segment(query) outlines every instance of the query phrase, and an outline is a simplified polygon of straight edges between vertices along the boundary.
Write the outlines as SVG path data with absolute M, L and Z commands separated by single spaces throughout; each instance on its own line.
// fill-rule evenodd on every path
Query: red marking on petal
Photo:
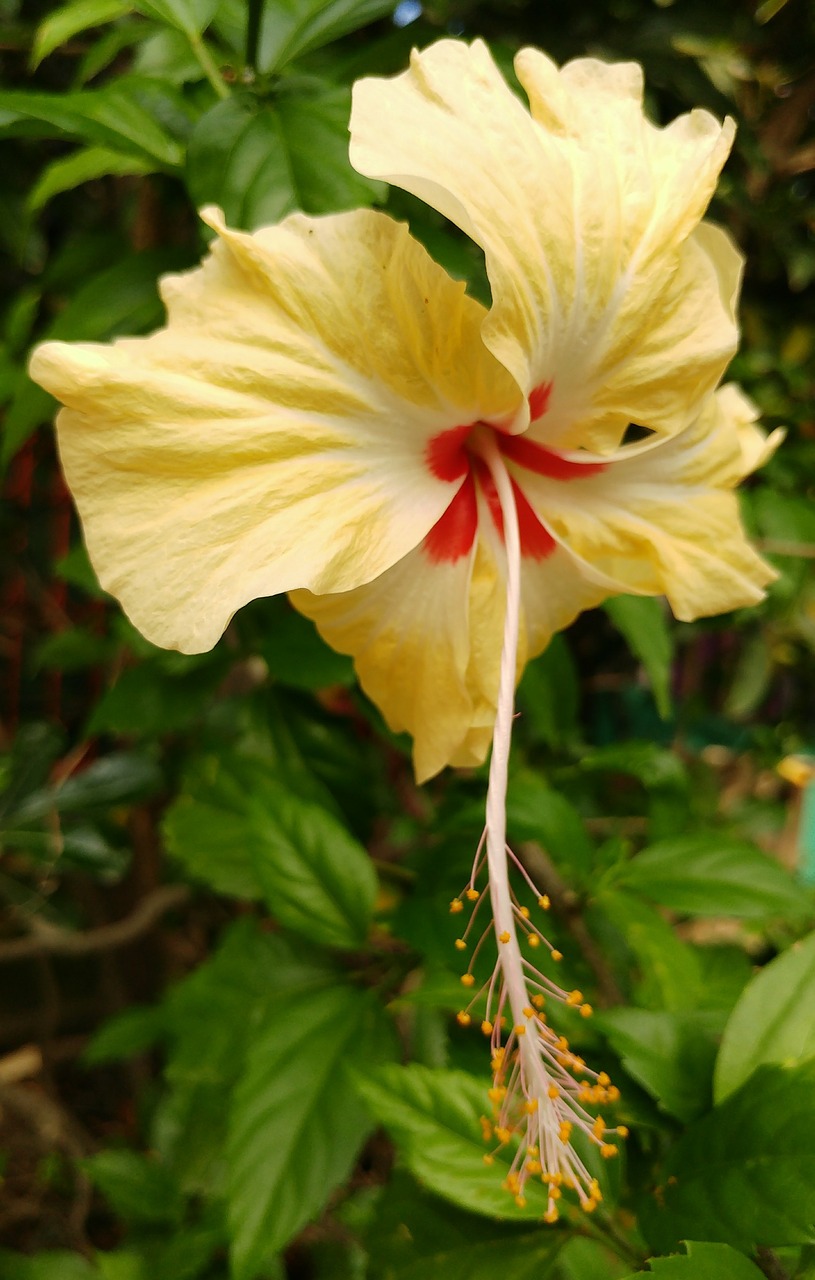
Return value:
M 511 480 L 517 515 L 521 550 L 522 555 L 535 560 L 542 560 L 552 553 L 558 545 L 553 537 L 541 522 L 522 490 L 515 480 Z M 484 461 L 477 457 L 474 462 L 479 482 L 494 524 L 503 541 L 504 535 L 503 513 L 498 493 L 491 474 Z
M 435 563 L 453 563 L 469 553 L 475 539 L 478 521 L 478 515 L 475 483 L 472 474 L 468 474 L 460 488 L 443 514 L 426 536 L 422 545 L 427 557 Z
M 556 541 L 543 524 L 517 484 L 512 481 L 517 513 L 522 555 L 535 560 L 542 560 L 549 556 L 557 547 Z
M 532 390 L 529 396 L 528 401 L 531 421 L 535 421 L 544 416 L 547 410 L 553 384 L 549 381 L 541 384 Z
M 469 463 L 465 447 L 467 439 L 473 428 L 473 423 L 449 429 L 430 439 L 427 444 L 425 456 L 430 472 L 439 479 L 450 482 L 461 479 L 468 471 Z
M 566 481 L 588 477 L 606 470 L 607 464 L 601 463 L 580 462 L 573 459 L 569 459 L 530 440 L 522 435 L 502 437 L 499 444 L 504 455 L 528 470 L 555 480 Z

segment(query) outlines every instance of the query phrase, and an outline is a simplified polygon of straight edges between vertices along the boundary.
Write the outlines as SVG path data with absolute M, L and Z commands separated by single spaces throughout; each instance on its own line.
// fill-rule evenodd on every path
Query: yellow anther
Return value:
M 598 1141 L 602 1139 L 606 1131 L 607 1127 L 603 1118 L 604 1117 L 598 1115 L 593 1125 L 592 1130 L 593 1135 Z
M 457 914 L 463 911 L 464 905 L 461 899 L 457 897 L 451 901 L 449 910 L 451 914 Z
M 481 1024 L 481 1031 L 486 1035 L 491 1035 L 493 1029 L 493 1025 L 490 1021 L 484 1020 Z
M 583 1003 L 580 1007 L 580 1014 L 583 1018 L 587 1018 L 592 1016 L 593 1012 L 593 1008 L 591 1004 L 587 1003 Z
M 495 1136 L 501 1144 L 505 1144 L 509 1142 L 512 1134 L 512 1131 L 508 1128 L 504 1126 L 496 1126 L 495 1131 Z
M 555 1100 L 560 1097 L 560 1089 L 555 1083 L 551 1083 L 547 1089 L 547 1095 L 551 1100 Z
M 504 930 L 499 936 L 499 942 L 506 945 L 510 940 L 510 935 L 509 931 Z
M 516 1035 L 519 1036 L 525 1035 L 527 1029 L 525 1024 L 517 1024 L 513 1029 Z
M 454 944 L 456 949 L 460 951 L 465 950 L 467 945 L 465 940 L 461 938 L 456 939 Z
M 541 994 L 537 994 L 532 997 L 532 1004 L 539 1010 L 543 1008 L 545 1004 L 545 996 Z
M 535 1011 L 534 1007 L 529 1006 L 525 1006 L 522 1011 L 525 1017 L 530 1018 L 535 1016 Z
M 573 1128 L 573 1124 L 569 1121 L 561 1121 L 559 1129 L 559 1138 L 562 1144 L 567 1144 L 570 1140 L 571 1135 Z
M 574 1190 L 576 1186 L 576 1182 L 572 1175 L 563 1176 L 563 1180 L 562 1185 L 566 1188 L 570 1190 Z
M 503 1059 L 505 1055 L 505 1049 L 503 1046 L 499 1046 L 494 1050 L 493 1057 L 493 1061 L 500 1063 Z
M 530 913 L 529 908 L 525 906 L 521 906 L 519 909 L 519 915 L 525 919 L 527 919 L 530 917 Z
M 459 1011 L 456 1016 L 457 1020 L 460 1025 L 465 1027 L 471 1024 L 471 1015 L 465 1011 Z
M 566 1051 L 569 1047 L 569 1041 L 565 1036 L 561 1035 L 556 1042 L 556 1048 L 561 1051 Z
M 570 1006 L 576 1006 L 581 1004 L 583 1000 L 583 993 L 576 988 L 567 995 L 565 1003 Z
M 527 1202 L 525 1197 L 521 1194 L 517 1194 L 514 1198 L 515 1204 L 520 1208 L 524 1208 Z
M 559 1186 L 550 1186 L 549 1193 L 549 1198 L 554 1201 L 558 1200 L 562 1198 L 562 1192 Z
M 528 945 L 532 948 L 537 948 L 540 944 L 540 940 L 537 934 L 529 934 L 527 941 L 528 941 Z
M 481 896 L 479 891 L 474 888 L 469 888 L 466 892 L 465 897 L 470 901 L 475 901 Z
M 601 1156 L 605 1159 L 610 1159 L 616 1157 L 618 1154 L 618 1148 L 612 1144 L 607 1144 L 605 1143 L 601 1145 L 600 1150 Z
M 551 959 L 555 962 L 560 962 L 563 958 L 563 953 L 556 949 L 551 950 L 550 955 Z
M 523 1110 L 528 1114 L 534 1114 L 538 1109 L 538 1098 L 530 1098 L 525 1101 Z
M 538 899 L 538 905 L 541 909 L 545 910 L 549 910 L 551 904 L 549 896 L 543 893 Z
M 469 988 L 473 986 L 475 982 L 474 975 L 468 972 L 461 976 L 460 981 L 462 985 Z
M 503 1184 L 503 1188 L 513 1193 L 519 1193 L 521 1184 L 519 1175 L 514 1172 L 510 1172 L 507 1176 Z
M 607 1086 L 611 1084 L 611 1080 L 609 1076 L 606 1072 L 601 1072 L 597 1077 L 597 1083 L 601 1086 Z
M 593 1198 L 589 1197 L 583 1202 L 581 1207 L 585 1213 L 589 1214 L 594 1212 L 597 1207 L 597 1201 Z
M 494 1159 L 493 1155 L 489 1154 L 483 1154 L 483 1160 L 484 1164 L 490 1166 L 494 1163 Z
M 549 1208 L 543 1216 L 543 1221 L 548 1224 L 552 1224 L 557 1222 L 559 1218 L 558 1208 L 554 1205 L 550 1208 Z
M 599 1183 L 597 1179 L 593 1178 L 590 1183 L 589 1188 L 591 1196 L 600 1203 L 603 1198 Z
M 619 1100 L 620 1096 L 620 1089 L 616 1086 L 612 1085 L 606 1090 L 606 1095 L 609 1102 L 615 1102 Z
M 528 1160 L 525 1167 L 530 1176 L 536 1176 L 541 1173 L 542 1167 L 539 1161 L 535 1159 L 536 1160 Z
M 629 1130 L 627 1126 L 622 1125 L 617 1127 L 616 1132 L 619 1137 L 623 1138 L 627 1138 L 629 1134 Z
M 527 1147 L 527 1151 L 526 1153 L 528 1157 L 533 1158 L 537 1157 L 539 1153 L 539 1149 L 537 1145 L 531 1145 L 531 1144 Z
M 486 1093 L 491 1102 L 498 1102 L 502 1101 L 506 1094 L 506 1086 L 492 1086 Z

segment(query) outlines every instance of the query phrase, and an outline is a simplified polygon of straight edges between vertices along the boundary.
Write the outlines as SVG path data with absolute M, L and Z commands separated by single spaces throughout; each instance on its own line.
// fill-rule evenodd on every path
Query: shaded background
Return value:
M 423 1193 L 403 1170 L 393 1176 L 390 1141 L 360 1118 L 338 1166 L 278 1167 L 263 1190 L 263 1222 L 251 1226 L 252 1168 L 239 1171 L 224 1117 L 252 1038 L 275 1016 L 283 1036 L 306 1034 L 287 1004 L 266 1008 L 268 983 L 323 944 L 340 968 L 296 980 L 379 997 L 376 1013 L 354 1006 L 357 1034 L 345 1057 L 369 1043 L 371 1059 L 402 1054 L 430 1068 L 486 1072 L 483 1051 L 449 1025 L 456 1003 L 445 903 L 466 875 L 485 780 L 475 773 L 414 790 L 405 749 L 355 688 L 352 672 L 281 599 L 244 609 L 214 653 L 189 658 L 150 647 L 97 588 L 55 458 L 49 398 L 26 378 L 29 345 L 45 337 L 105 339 L 158 326 L 157 276 L 196 263 L 205 246 L 195 207 L 219 202 L 232 223 L 249 229 L 299 208 L 315 214 L 376 202 L 407 221 L 439 261 L 486 299 L 484 268 L 476 249 L 419 202 L 357 176 L 346 161 L 350 83 L 361 74 L 400 71 L 410 50 L 447 34 L 486 37 L 506 73 L 520 44 L 538 44 L 559 61 L 585 53 L 644 64 L 650 113 L 662 122 L 695 105 L 738 118 L 738 138 L 711 210 L 747 252 L 742 347 L 731 371 L 761 407 L 765 425 L 789 428 L 784 449 L 744 491 L 745 520 L 781 575 L 762 608 L 677 628 L 654 601 L 623 601 L 584 617 L 527 671 L 520 694 L 514 821 L 552 859 L 543 870 L 561 908 L 555 926 L 579 952 L 576 975 L 605 1001 L 660 1015 L 691 1015 L 678 989 L 698 983 L 722 987 L 722 1019 L 751 974 L 812 924 L 811 899 L 769 883 L 762 907 L 750 846 L 794 871 L 800 790 L 777 774 L 779 760 L 815 749 L 815 417 L 815 7 L 801 0 L 466 3 L 268 1 L 246 59 L 248 8 L 237 0 L 88 0 L 64 7 L 0 0 L 0 273 L 0 393 L 5 491 L 0 542 L 2 1018 L 0 1024 L 0 1276 L 13 1280 L 188 1280 L 429 1276 L 452 1241 L 480 1241 L 481 1258 L 510 1257 L 520 1275 L 613 1280 L 661 1245 L 632 1231 L 638 1201 L 678 1129 L 710 1106 L 710 1072 L 722 1021 L 668 1045 L 662 1063 L 679 1055 L 691 1085 L 678 1103 L 662 1076 L 631 1069 L 630 1105 L 647 1135 L 633 1151 L 617 1229 L 627 1235 L 628 1261 L 586 1241 L 472 1219 Z M 367 849 L 380 874 L 374 930 L 352 910 L 368 873 L 338 889 L 330 869 L 309 900 L 281 911 L 278 886 L 260 874 L 243 797 L 264 795 L 273 828 L 283 786 L 321 805 L 317 838 L 339 863 Z M 642 901 L 596 899 L 597 873 L 621 867 L 634 848 L 690 831 L 702 851 L 741 841 L 743 901 L 711 878 L 695 903 L 651 890 Z M 304 1134 L 342 1101 L 317 1092 Z M 782 1260 L 789 1276 L 812 1276 L 806 1252 Z M 423 982 L 426 998 L 404 1008 L 398 1000 Z M 631 1063 L 607 1027 L 613 1056 Z M 273 1060 L 265 1082 L 275 1109 Z M 675 977 L 654 975 L 661 956 Z M 639 1047 L 657 1044 L 652 1023 Z

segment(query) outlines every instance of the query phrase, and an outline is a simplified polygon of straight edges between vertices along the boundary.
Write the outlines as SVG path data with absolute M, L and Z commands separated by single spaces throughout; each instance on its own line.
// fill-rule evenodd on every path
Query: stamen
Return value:
M 487 794 L 485 832 L 477 849 L 473 873 L 466 891 L 452 903 L 451 911 L 463 909 L 463 899 L 483 901 L 474 884 L 485 850 L 498 958 L 492 976 L 458 1019 L 466 1026 L 473 1005 L 487 992 L 482 1031 L 490 1036 L 494 1079 L 489 1094 L 493 1109 L 492 1121 L 482 1119 L 485 1138 L 504 1146 L 517 1137 L 518 1144 L 504 1185 L 518 1204 L 524 1203 L 524 1185 L 530 1177 L 539 1177 L 547 1188 L 546 1222 L 557 1221 L 562 1188 L 573 1189 L 583 1210 L 592 1213 L 601 1199 L 599 1187 L 570 1143 L 572 1133 L 579 1129 L 606 1159 L 618 1151 L 610 1137 L 625 1137 L 625 1127 L 609 1128 L 602 1117 L 593 1117 L 584 1107 L 612 1102 L 620 1095 L 606 1074 L 593 1072 L 570 1049 L 567 1038 L 552 1031 L 542 1010 L 548 996 L 588 1018 L 593 1011 L 580 990 L 567 990 L 537 970 L 520 952 L 519 930 L 530 946 L 543 946 L 556 965 L 563 957 L 532 920 L 530 909 L 520 903 L 509 883 L 510 862 L 517 868 L 542 911 L 551 905 L 506 842 L 506 803 L 520 619 L 522 541 L 516 491 L 492 432 L 474 432 L 468 443 L 488 477 L 495 504 L 500 504 L 500 518 L 506 554 L 506 605 L 498 698 Z M 470 964 L 464 985 L 475 986 Z M 501 1036 L 508 1021 L 510 1029 L 504 1044 Z M 494 1152 L 484 1158 L 492 1164 Z

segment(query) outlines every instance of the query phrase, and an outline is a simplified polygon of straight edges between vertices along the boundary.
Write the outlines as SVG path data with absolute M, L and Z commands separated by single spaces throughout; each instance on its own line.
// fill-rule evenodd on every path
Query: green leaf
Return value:
M 556 748 L 571 745 L 579 736 L 579 681 L 576 666 L 564 636 L 556 635 L 552 639 L 543 654 L 528 664 L 522 677 L 517 693 L 517 704 L 520 715 L 520 729 L 534 740 Z
M 34 70 L 47 55 L 77 34 L 90 28 L 104 25 L 128 14 L 131 8 L 127 0 L 73 0 L 73 2 L 55 9 L 49 13 L 37 29 L 34 39 L 31 57 L 31 66 Z
M 15 822 L 21 824 L 36 820 L 52 812 L 61 814 L 109 808 L 115 805 L 132 804 L 143 800 L 156 792 L 162 784 L 161 772 L 151 759 L 134 752 L 116 752 L 93 762 L 87 768 L 71 775 L 61 786 L 44 788 L 28 795 L 13 814 Z
M 0 93 L 0 111 L 10 113 L 19 120 L 33 120 L 48 126 L 52 136 L 69 135 L 91 144 L 96 144 L 154 162 L 160 167 L 172 169 L 179 167 L 183 158 L 182 148 L 138 100 L 125 81 L 120 80 L 103 89 L 85 90 L 81 93 L 53 94 L 12 91 Z
M 722 1014 L 711 1010 L 677 1013 L 631 1008 L 619 1008 L 596 1014 L 596 1025 L 607 1037 L 613 1049 L 620 1057 L 627 1074 L 656 1099 L 663 1110 L 686 1122 L 708 1110 L 711 1102 L 711 1079 L 716 1053 L 716 1034 L 721 1030 Z
M 43 1252 L 31 1257 L 0 1249 L 0 1272 L 5 1280 L 98 1280 L 99 1274 L 95 1267 L 80 1255 L 65 1251 Z
M 264 73 L 276 72 L 294 58 L 338 39 L 344 35 L 392 13 L 396 6 L 393 0 L 289 0 L 277 0 L 273 6 L 267 6 L 261 32 L 258 54 L 258 69 Z
M 204 757 L 190 765 L 182 792 L 165 819 L 165 835 L 170 851 L 194 874 L 222 892 L 250 898 L 265 897 L 271 911 L 284 927 L 322 945 L 351 947 L 363 942 L 370 923 L 376 890 L 376 876 L 367 853 L 326 806 L 322 789 L 315 783 L 306 791 L 307 779 L 298 774 L 295 780 L 273 760 L 247 754 L 225 753 L 217 757 Z
M 324 808 L 293 793 L 284 783 L 269 780 L 262 794 L 255 793 L 249 800 L 249 844 L 255 871 L 270 910 L 285 927 L 313 942 L 328 946 L 352 947 L 364 941 L 372 916 L 376 890 L 376 876 L 366 851 L 347 831 L 340 821 Z
M 272 603 L 278 605 L 268 634 L 257 646 L 271 674 L 280 684 L 293 688 L 311 690 L 320 689 L 335 684 L 349 685 L 354 683 L 353 665 L 349 657 L 339 654 L 324 642 L 311 621 L 298 613 L 283 598 Z
M 152 1275 L 152 1270 L 143 1254 L 135 1252 L 129 1249 L 116 1249 L 116 1250 L 101 1252 L 96 1255 L 97 1264 L 99 1268 L 100 1280 L 149 1280 Z
M 626 774 L 637 778 L 646 789 L 667 789 L 684 792 L 688 789 L 687 772 L 678 755 L 651 742 L 639 741 L 628 741 L 599 748 L 582 757 L 580 761 L 581 768 L 588 772 L 612 772 Z
M 165 1029 L 165 1020 L 162 1007 L 150 1006 L 132 1006 L 106 1021 L 94 1035 L 83 1054 L 83 1061 L 90 1065 L 103 1064 L 137 1056 L 149 1049 L 163 1036 Z
M 275 999 L 266 1028 L 254 1039 L 233 1102 L 229 1140 L 229 1210 L 234 1280 L 254 1280 L 266 1259 L 276 1253 L 310 1219 L 317 1214 L 334 1188 L 346 1177 L 371 1124 L 346 1070 L 351 1063 L 381 1061 L 393 1051 L 390 1029 L 377 1003 L 362 991 L 335 983 L 304 998 L 299 993 Z
M 618 1255 L 598 1240 L 575 1237 L 567 1241 L 558 1259 L 556 1274 L 558 1280 L 616 1280 L 625 1275 L 627 1264 L 622 1262 Z
M 105 692 L 94 708 L 87 726 L 87 734 L 116 733 L 153 738 L 184 729 L 202 718 L 211 701 L 216 688 L 224 678 L 230 664 L 229 654 L 216 650 L 210 654 L 184 657 L 172 654 L 172 665 L 164 653 L 154 654 L 147 660 L 123 670 L 112 687 Z
M 659 1280 L 763 1280 L 764 1274 L 749 1259 L 726 1244 L 689 1242 L 685 1242 L 686 1254 L 660 1258 L 652 1258 L 649 1263 L 650 1273 Z M 637 1277 L 631 1276 L 626 1280 L 636 1280 L 644 1273 L 637 1273 Z
M 634 596 L 618 596 L 607 600 L 603 607 L 618 630 L 622 633 L 633 653 L 642 663 L 649 677 L 660 716 L 667 720 L 671 714 L 671 670 L 674 650 L 673 635 L 662 602 L 654 598 Z
M 634 953 L 641 975 L 641 985 L 636 994 L 640 1003 L 660 1009 L 679 1011 L 698 1007 L 701 983 L 701 965 L 694 950 L 680 940 L 666 920 L 652 907 L 628 892 L 603 890 L 595 899 L 595 907 L 619 932 L 621 942 Z
M 222 208 L 229 224 L 250 229 L 276 222 L 295 209 L 314 214 L 367 205 L 385 188 L 356 174 L 349 163 L 347 128 L 351 98 L 346 88 L 323 88 L 307 95 L 285 92 L 265 105 L 245 96 L 236 96 L 215 106 L 201 117 L 191 136 L 187 160 L 187 182 L 195 204 L 216 203 Z
M 83 1165 L 94 1184 L 103 1194 L 117 1214 L 127 1223 L 162 1224 L 179 1225 L 183 1212 L 183 1204 L 178 1187 L 170 1171 L 160 1163 L 132 1151 L 107 1149 L 84 1161 Z
M 724 713 L 731 719 L 746 720 L 756 712 L 768 694 L 776 668 L 773 643 L 769 634 L 761 630 L 744 642 L 737 660 L 724 706 Z
M 706 1116 L 694 1122 L 668 1155 L 655 1196 L 642 1205 L 640 1224 L 650 1244 L 660 1253 L 672 1252 L 680 1239 L 701 1239 L 726 1243 L 751 1254 L 758 1245 L 775 1247 L 815 1242 L 815 1060 L 793 1067 L 762 1066 L 749 1081 Z
M 650 846 L 615 871 L 614 884 L 625 886 L 674 911 L 686 914 L 762 918 L 775 914 L 799 915 L 813 908 L 809 896 L 781 866 L 748 842 L 711 831 L 663 840 Z
M 548 787 L 538 774 L 525 771 L 510 778 L 507 805 L 507 822 L 510 842 L 538 841 L 567 874 L 573 872 L 579 877 L 590 876 L 594 863 L 594 845 L 578 812 L 562 794 Z
M 190 875 L 221 893 L 250 900 L 263 898 L 263 890 L 250 852 L 250 832 L 247 808 L 247 792 L 258 790 L 265 785 L 269 771 L 266 762 L 225 754 L 194 758 L 186 770 L 180 794 L 166 813 L 163 825 L 163 835 L 170 855 L 181 862 Z
M 717 1101 L 721 1101 L 742 1085 L 755 1070 L 763 1064 L 796 1065 L 815 1056 L 815 932 L 772 961 L 751 980 L 735 1007 L 725 1028 L 714 1076 L 714 1093 Z
M 547 1191 L 541 1183 L 530 1180 L 525 1188 L 526 1205 L 521 1208 L 501 1185 L 511 1160 L 498 1153 L 492 1166 L 484 1165 L 485 1150 L 479 1120 L 489 1106 L 486 1096 L 487 1084 L 463 1072 L 428 1068 L 414 1063 L 407 1066 L 389 1065 L 358 1078 L 359 1089 L 372 1111 L 392 1135 L 402 1159 L 415 1177 L 435 1193 L 472 1212 L 491 1217 L 518 1220 L 539 1219 L 547 1207 Z
M 28 204 L 33 213 L 39 211 L 56 195 L 90 181 L 106 176 L 142 175 L 155 171 L 156 166 L 151 161 L 100 147 L 91 147 L 81 149 L 68 156 L 54 161 L 45 167 L 28 198 Z
M 389 1280 L 436 1280 L 494 1280 L 497 1273 L 508 1273 L 515 1280 L 542 1280 L 551 1275 L 551 1265 L 563 1246 L 563 1233 L 517 1224 L 500 1223 L 464 1212 L 424 1191 L 404 1172 L 396 1169 L 377 1207 L 373 1238 L 370 1242 L 372 1276 L 387 1276 Z
M 169 1048 L 166 1074 L 171 1090 L 161 1143 L 154 1143 L 164 1159 L 177 1171 L 186 1191 L 223 1194 L 224 1158 L 230 1095 L 244 1068 L 247 1051 L 271 1023 L 275 1000 L 308 1002 L 312 994 L 343 983 L 338 970 L 317 958 L 297 956 L 280 936 L 261 932 L 257 921 L 246 919 L 232 926 L 216 952 L 189 977 L 169 992 L 163 1011 Z
M 218 4 L 218 0 L 134 0 L 134 7 L 148 17 L 176 28 L 189 37 L 197 37 L 208 26 L 212 19 Z

